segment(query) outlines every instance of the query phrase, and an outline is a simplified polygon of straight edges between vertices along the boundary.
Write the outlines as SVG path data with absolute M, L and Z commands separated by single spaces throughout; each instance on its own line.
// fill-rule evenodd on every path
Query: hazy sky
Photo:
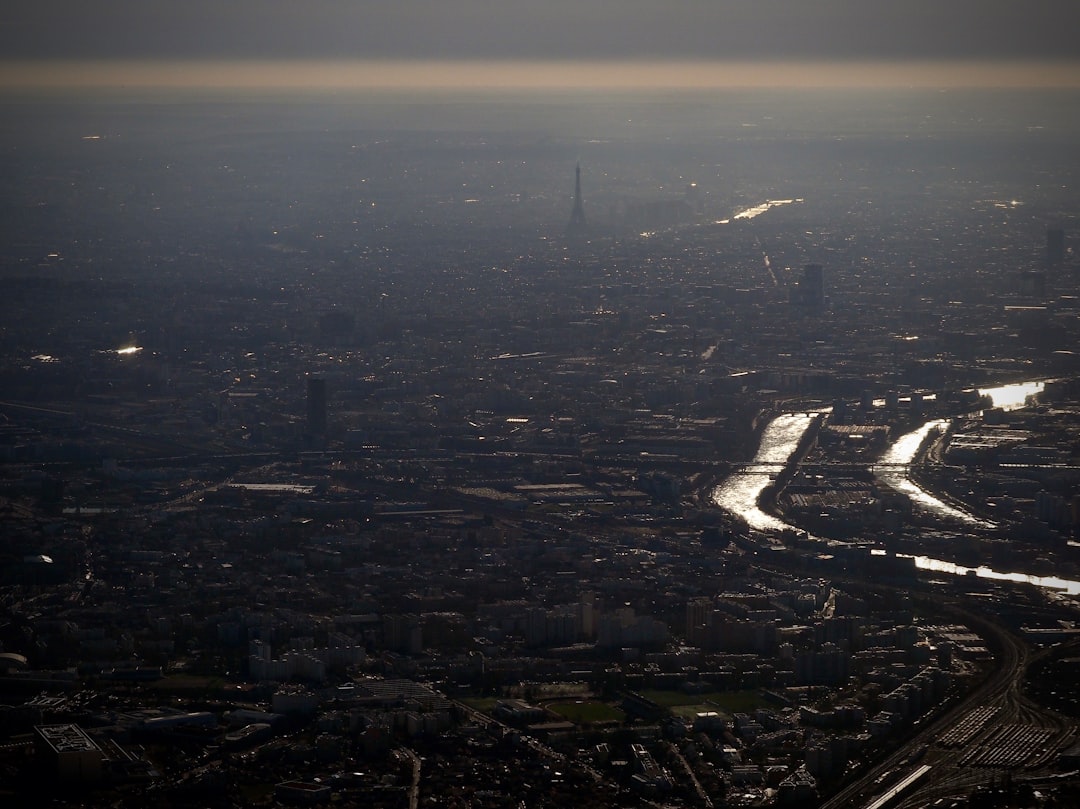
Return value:
M 765 61 L 794 62 L 879 61 L 900 64 L 916 61 L 1041 61 L 1074 63 L 1063 69 L 1080 77 L 1080 3 L 1075 0 L 696 0 L 4 0 L 0 18 L 0 61 L 89 60 L 336 60 L 604 61 Z

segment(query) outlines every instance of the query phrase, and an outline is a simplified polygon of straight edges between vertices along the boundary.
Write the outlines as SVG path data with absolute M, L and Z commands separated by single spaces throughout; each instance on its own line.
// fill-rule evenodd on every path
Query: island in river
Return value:
M 1074 595 L 1080 594 L 1080 548 L 1075 535 L 1077 460 L 1068 437 L 1078 420 L 1075 380 L 1017 383 L 978 390 L 970 401 L 918 395 L 902 401 L 838 402 L 830 409 L 777 415 L 762 431 L 760 448 L 752 463 L 729 477 L 712 495 L 718 505 L 738 515 L 755 531 L 826 539 L 911 556 L 920 569 L 1025 582 Z

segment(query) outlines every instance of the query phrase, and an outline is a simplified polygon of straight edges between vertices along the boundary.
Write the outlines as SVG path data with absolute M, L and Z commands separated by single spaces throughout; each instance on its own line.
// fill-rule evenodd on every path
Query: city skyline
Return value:
M 867 807 L 1080 806 L 1080 692 L 1080 627 L 1080 58 L 1072 41 L 1080 11 L 1062 2 L 783 0 L 514 0 L 106 1 L 12 0 L 0 14 L 0 391 L 0 799 L 11 805 L 162 806 L 509 807 Z

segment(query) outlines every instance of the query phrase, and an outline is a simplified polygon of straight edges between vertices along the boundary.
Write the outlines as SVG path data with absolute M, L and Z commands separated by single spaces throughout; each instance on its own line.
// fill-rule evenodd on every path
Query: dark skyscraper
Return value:
M 307 424 L 308 432 L 312 435 L 322 435 L 326 433 L 327 427 L 327 396 L 326 381 L 320 378 L 310 377 L 307 382 Z
M 573 235 L 582 233 L 586 228 L 587 224 L 583 206 L 581 188 L 581 175 L 580 164 L 576 166 L 575 179 L 575 184 L 574 201 L 570 219 L 567 230 L 568 234 Z
M 1048 266 L 1057 266 L 1063 263 L 1065 259 L 1065 235 L 1062 229 L 1055 228 L 1047 229 L 1046 254 L 1046 262 Z
M 813 308 L 823 308 L 825 301 L 823 267 L 819 264 L 809 264 L 804 266 L 803 275 L 797 290 L 799 302 L 803 305 Z

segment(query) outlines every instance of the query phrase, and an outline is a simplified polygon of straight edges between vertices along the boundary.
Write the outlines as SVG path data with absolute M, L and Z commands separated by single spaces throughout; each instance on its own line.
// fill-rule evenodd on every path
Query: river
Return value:
M 966 524 L 992 529 L 994 524 L 976 517 L 960 509 L 948 505 L 913 482 L 910 477 L 910 465 L 922 445 L 928 440 L 933 440 L 932 434 L 948 427 L 948 420 L 934 420 L 926 423 L 916 430 L 903 435 L 890 446 L 874 469 L 875 475 L 890 487 L 908 496 L 915 506 L 942 517 L 954 519 Z
M 908 496 L 915 506 L 941 517 L 984 528 L 993 528 L 996 524 L 978 518 L 960 509 L 947 504 L 913 482 L 910 477 L 910 466 L 923 444 L 933 432 L 946 429 L 950 423 L 946 418 L 927 422 L 917 429 L 898 438 L 883 455 L 874 471 L 881 481 Z M 995 407 L 1005 410 L 1011 410 L 1023 407 L 1028 397 L 1042 391 L 1046 383 L 1039 381 L 1018 383 L 988 388 L 978 388 L 978 394 L 989 398 Z
M 778 474 L 797 447 L 800 439 L 811 423 L 814 414 L 798 413 L 777 416 L 763 430 L 759 449 L 752 462 L 728 478 L 713 491 L 712 499 L 720 507 L 743 518 L 751 528 L 761 531 L 798 530 L 760 509 L 759 499 L 771 476 Z M 880 475 L 883 481 L 908 495 L 917 507 L 976 526 L 994 527 L 988 523 L 949 505 L 914 484 L 907 475 L 910 464 L 931 431 L 946 427 L 949 421 L 936 419 L 897 439 L 882 457 Z M 915 556 L 917 568 L 957 575 L 973 574 L 982 578 L 1023 582 L 1064 591 L 1071 595 L 1080 595 L 1080 582 L 1052 577 L 1040 577 L 1022 573 L 999 572 L 987 567 L 971 568 L 928 557 Z M 1022 407 L 1029 396 L 1044 389 L 1044 382 L 1025 382 L 977 390 L 979 395 L 989 397 L 996 408 L 1011 409 Z
M 772 530 L 777 531 L 792 527 L 760 509 L 758 502 L 762 492 L 772 477 L 780 473 L 788 459 L 797 447 L 800 439 L 810 425 L 814 414 L 806 413 L 777 415 L 763 430 L 758 452 L 751 463 L 730 477 L 713 492 L 713 501 L 722 508 L 743 518 L 751 528 L 763 531 Z

